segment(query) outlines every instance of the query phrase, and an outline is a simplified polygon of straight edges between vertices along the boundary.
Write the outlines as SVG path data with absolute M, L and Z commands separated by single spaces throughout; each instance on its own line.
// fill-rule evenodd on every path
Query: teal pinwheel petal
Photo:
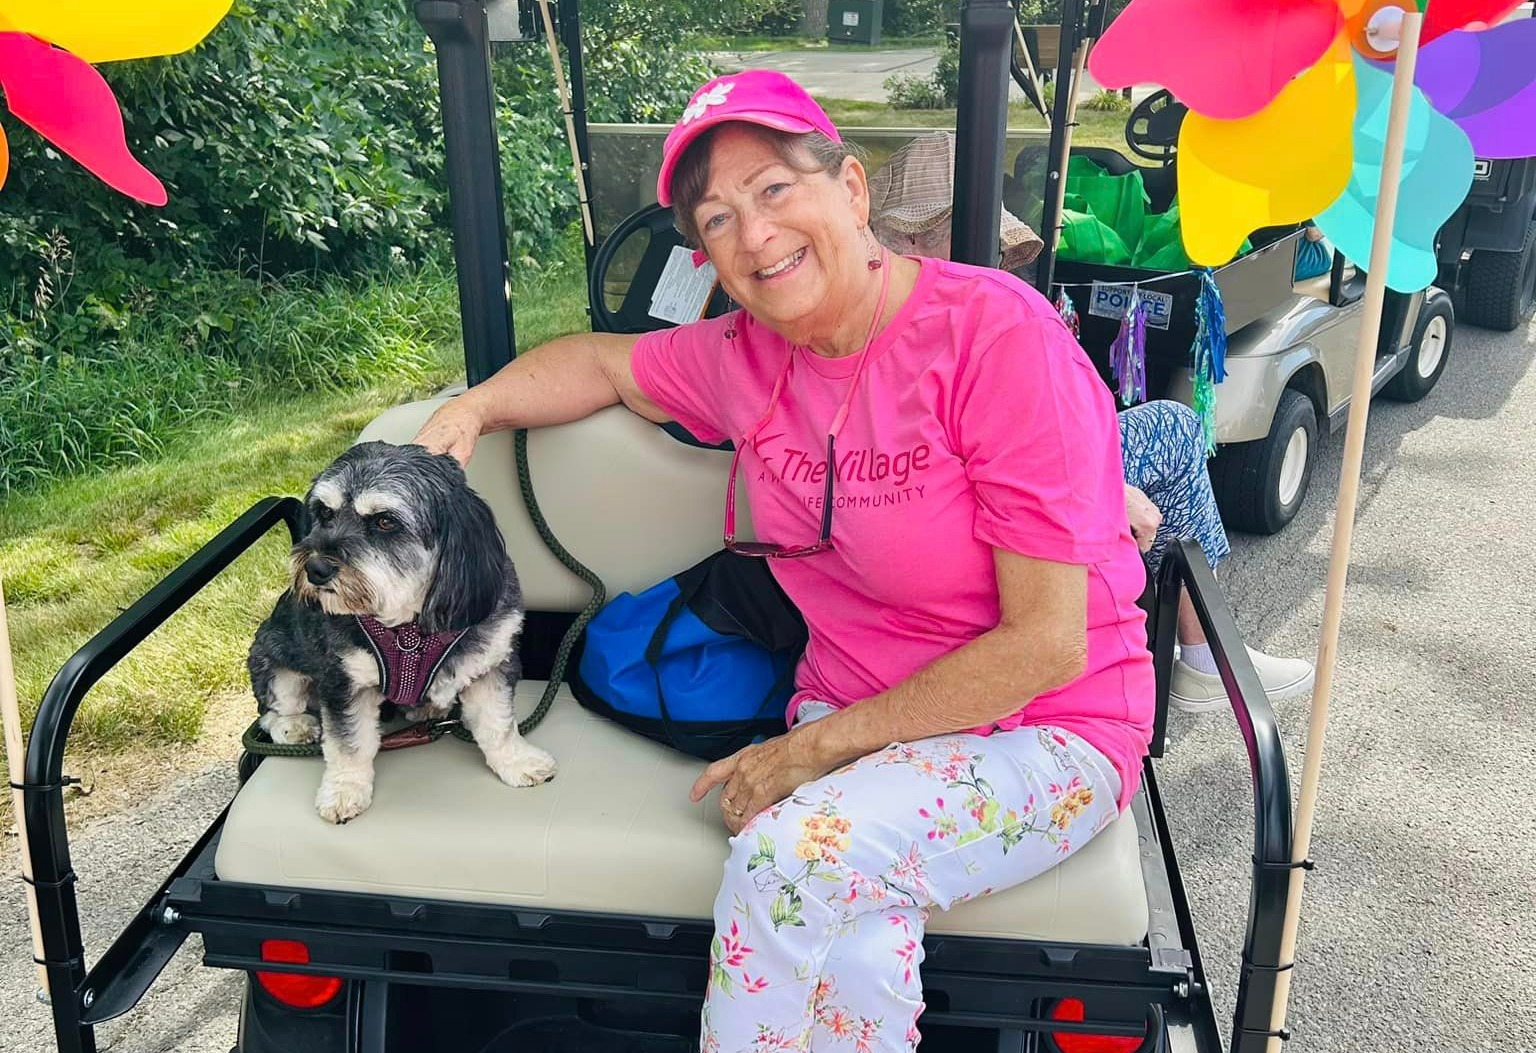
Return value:
M 1474 154 L 1468 137 L 1457 125 L 1434 109 L 1419 89 L 1413 90 L 1386 283 L 1397 291 L 1412 292 L 1430 285 L 1438 275 L 1433 242 L 1438 230 L 1463 201 L 1472 183 Z M 1353 172 L 1343 195 L 1317 217 L 1317 224 L 1343 255 L 1368 268 L 1382 168 L 1393 76 L 1357 55 L 1354 59 L 1358 98 L 1355 126 Z

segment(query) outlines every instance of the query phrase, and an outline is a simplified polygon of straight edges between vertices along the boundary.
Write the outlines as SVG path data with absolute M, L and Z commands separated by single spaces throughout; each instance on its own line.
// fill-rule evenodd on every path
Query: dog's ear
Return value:
M 504 543 L 488 505 L 465 485 L 462 471 L 453 463 L 458 475 L 446 499 L 439 504 L 436 515 L 436 566 L 433 580 L 423 604 L 422 625 L 428 633 L 469 627 L 490 617 L 504 588 L 507 558 Z

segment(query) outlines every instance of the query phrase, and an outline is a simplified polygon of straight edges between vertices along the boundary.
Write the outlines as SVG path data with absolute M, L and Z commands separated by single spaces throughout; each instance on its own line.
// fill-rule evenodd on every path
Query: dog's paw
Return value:
M 318 718 L 312 714 L 306 713 L 283 715 L 269 713 L 263 721 L 263 725 L 273 743 L 285 745 L 303 745 L 315 743 L 319 740 L 321 727 Z
M 518 737 L 498 749 L 484 751 L 488 764 L 500 779 L 509 786 L 526 787 L 540 784 L 553 779 L 558 768 L 555 759 L 547 752 Z
M 373 791 L 373 783 L 354 779 L 332 778 L 328 776 L 323 778 L 315 802 L 317 812 L 322 819 L 334 824 L 344 823 L 361 814 L 371 806 Z

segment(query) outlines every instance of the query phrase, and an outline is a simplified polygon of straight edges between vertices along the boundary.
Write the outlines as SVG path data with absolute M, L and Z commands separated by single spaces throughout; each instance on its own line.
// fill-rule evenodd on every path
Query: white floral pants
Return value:
M 772 1053 L 807 1050 L 813 1053 L 911 1051 L 918 1043 L 917 1020 L 923 1009 L 920 969 L 924 925 L 930 912 L 1021 883 L 1061 862 L 1116 818 L 1120 778 L 1104 756 L 1074 734 L 1050 727 L 1027 727 L 986 737 L 958 734 L 888 747 L 816 781 L 754 818 L 733 841 L 715 911 L 709 985 L 702 1020 L 701 1053 Z M 824 704 L 806 703 L 798 713 L 801 723 L 829 712 Z

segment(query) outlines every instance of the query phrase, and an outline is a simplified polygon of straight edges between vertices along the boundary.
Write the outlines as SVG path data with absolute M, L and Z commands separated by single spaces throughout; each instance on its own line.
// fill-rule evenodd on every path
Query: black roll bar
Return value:
M 1160 572 L 1158 635 L 1160 645 L 1168 622 L 1175 621 L 1179 590 L 1187 581 L 1191 600 L 1208 640 L 1246 748 L 1254 793 L 1254 841 L 1249 909 L 1232 1030 L 1231 1053 L 1266 1053 L 1278 974 L 1292 965 L 1278 960 L 1292 868 L 1291 794 L 1281 739 L 1271 705 L 1247 653 L 1229 607 L 1204 556 L 1196 543 L 1183 541 L 1169 548 Z
M 1000 219 L 1002 204 L 1002 170 L 1006 139 L 1009 72 L 1012 58 L 1014 10 L 1008 0 L 965 0 L 961 13 L 960 62 L 956 125 L 956 156 L 952 224 L 952 259 L 965 263 L 995 267 L 999 258 Z
M 297 499 L 273 497 L 257 503 L 91 639 L 62 666 L 44 693 L 29 738 L 25 761 L 24 814 L 55 1028 L 61 1053 L 95 1053 L 94 1029 L 81 1018 L 94 1003 L 96 994 L 85 985 L 86 971 L 65 818 L 63 761 L 67 737 L 79 705 L 92 686 L 218 574 L 280 522 L 286 524 L 292 541 L 300 538 L 303 507 Z
M 484 0 L 418 0 L 414 14 L 435 45 L 440 88 L 445 157 L 468 384 L 475 385 L 487 379 L 512 359 L 515 342 L 509 283 L 510 276 L 490 59 L 490 42 Z

